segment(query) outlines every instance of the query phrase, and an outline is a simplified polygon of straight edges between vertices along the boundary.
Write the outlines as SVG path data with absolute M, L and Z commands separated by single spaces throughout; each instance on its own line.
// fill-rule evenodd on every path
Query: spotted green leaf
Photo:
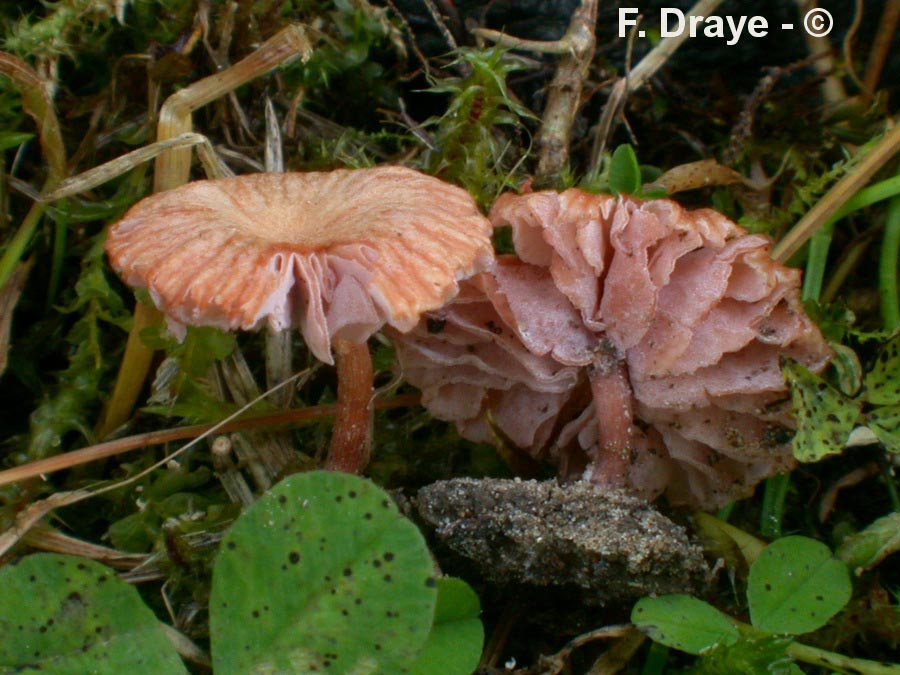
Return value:
M 53 554 L 35 554 L 0 570 L 0 673 L 38 673 L 60 675 L 76 673 L 147 675 L 187 672 L 152 611 L 144 604 L 135 588 L 119 580 L 114 571 L 96 562 L 75 557 Z
M 631 614 L 631 621 L 637 628 L 646 633 L 655 641 L 667 646 L 696 655 L 718 644 L 732 644 L 739 639 L 739 630 L 726 615 L 706 602 L 685 594 L 673 594 L 656 597 L 643 598 L 636 603 Z
M 797 430 L 793 443 L 794 456 L 801 462 L 812 462 L 842 451 L 860 413 L 859 403 L 846 397 L 822 379 L 797 362 L 787 360 L 783 366 L 783 371 L 790 388 L 797 424 Z
M 438 595 L 433 626 L 421 654 L 410 672 L 414 675 L 432 675 L 437 672 L 446 675 L 470 675 L 477 667 L 481 654 L 484 636 L 483 626 L 480 620 L 480 603 L 477 595 L 464 581 L 454 578 L 440 578 L 437 583 Z
M 866 415 L 867 425 L 889 452 L 900 453 L 900 405 L 877 407 Z
M 870 404 L 890 406 L 900 405 L 900 334 L 887 341 L 880 351 L 873 367 L 866 375 L 864 379 L 864 397 Z
M 431 559 L 422 535 L 412 523 L 400 515 L 391 497 L 371 482 L 349 474 L 317 471 L 291 476 L 273 488 L 239 518 L 225 536 L 214 566 L 210 608 L 213 665 L 217 675 L 236 673 L 407 673 L 424 645 L 433 621 L 437 594 Z
M 747 592 L 751 621 L 754 627 L 773 634 L 800 635 L 820 628 L 849 601 L 852 590 L 848 568 L 844 563 L 834 557 L 828 547 L 817 541 L 803 536 L 790 536 L 776 540 L 767 547 L 750 568 Z

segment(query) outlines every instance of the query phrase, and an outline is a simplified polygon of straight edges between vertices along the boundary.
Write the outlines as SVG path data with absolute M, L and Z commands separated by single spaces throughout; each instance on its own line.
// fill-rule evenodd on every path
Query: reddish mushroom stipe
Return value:
M 334 338 L 361 343 L 386 323 L 403 332 L 412 328 L 424 311 L 438 308 L 457 293 L 457 281 L 490 266 L 493 256 L 490 244 L 490 225 L 466 191 L 405 167 L 391 166 L 364 169 L 300 173 L 264 173 L 192 183 L 150 196 L 134 206 L 110 230 L 105 247 L 112 265 L 129 285 L 147 289 L 159 309 L 176 323 L 248 330 L 266 323 L 277 329 L 299 326 L 311 351 L 323 362 L 332 363 L 331 343 Z

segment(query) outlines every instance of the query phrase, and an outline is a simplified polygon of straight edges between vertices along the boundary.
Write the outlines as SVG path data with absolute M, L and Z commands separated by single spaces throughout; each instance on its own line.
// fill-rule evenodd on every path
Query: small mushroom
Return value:
M 337 363 L 338 408 L 327 467 L 357 473 L 367 464 L 371 432 L 372 366 L 366 340 L 386 324 L 401 332 L 414 328 L 423 312 L 440 307 L 456 294 L 458 280 L 491 266 L 490 225 L 466 191 L 399 165 L 364 169 L 300 173 L 261 173 L 192 183 L 148 197 L 134 206 L 110 229 L 105 246 L 111 263 L 128 285 L 145 289 L 175 328 L 185 324 L 251 330 L 267 323 L 277 330 L 298 326 L 311 352 L 324 363 Z
M 541 459 L 559 415 L 581 377 L 578 367 L 591 363 L 594 340 L 565 296 L 556 288 L 546 271 L 509 256 L 500 256 L 494 269 L 462 282 L 459 295 L 444 308 L 427 314 L 417 327 L 405 335 L 391 334 L 405 379 L 422 390 L 423 404 L 438 418 L 456 423 L 464 437 L 483 443 L 492 437 L 485 413 L 490 411 L 497 427 L 517 446 L 531 449 L 534 456 Z
M 480 386 L 482 411 L 488 410 L 499 429 L 523 448 L 556 460 L 563 474 L 574 477 L 590 461 L 590 478 L 597 484 L 628 487 L 651 498 L 665 491 L 672 502 L 712 508 L 746 494 L 762 479 L 793 466 L 789 434 L 793 421 L 779 359 L 787 355 L 817 372 L 823 368 L 832 354 L 821 334 L 803 311 L 799 295 L 800 273 L 770 259 L 768 238 L 750 234 L 719 213 L 708 209 L 686 211 L 673 201 L 618 198 L 572 190 L 500 196 L 490 215 L 495 226 L 511 225 L 521 276 L 533 278 L 530 287 L 515 288 L 504 280 L 506 264 L 476 278 L 505 331 L 519 339 L 519 350 L 506 346 L 507 353 L 551 360 L 566 374 L 570 389 L 548 393 L 532 380 L 519 378 L 531 407 L 512 414 L 507 390 L 486 379 Z M 423 401 L 438 413 L 449 406 L 440 362 L 430 374 L 422 358 L 427 352 L 444 353 L 448 346 L 433 339 L 398 351 L 406 373 L 412 364 L 412 381 L 424 383 Z M 561 296 L 578 326 L 566 327 L 561 323 L 541 337 L 542 343 L 556 345 L 551 351 L 536 348 L 534 318 L 559 313 Z M 491 369 L 489 352 L 496 338 L 469 332 L 468 370 Z M 560 347 L 577 336 L 581 351 L 576 359 L 559 359 Z M 528 430 L 539 421 L 544 435 L 515 433 L 521 426 Z M 459 421 L 464 434 L 479 427 L 471 418 Z M 533 415 L 541 399 L 548 408 L 547 418 Z M 454 303 L 442 312 L 452 318 L 463 311 Z M 457 388 L 464 371 L 453 371 Z M 411 350 L 419 357 L 409 365 Z

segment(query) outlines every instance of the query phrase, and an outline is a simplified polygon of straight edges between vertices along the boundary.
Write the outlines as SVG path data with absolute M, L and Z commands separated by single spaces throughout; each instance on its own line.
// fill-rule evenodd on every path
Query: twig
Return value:
M 562 57 L 548 89 L 547 101 L 542 118 L 542 125 L 536 137 L 539 159 L 536 175 L 536 184 L 541 185 L 557 182 L 559 174 L 568 166 L 572 129 L 577 111 L 581 103 L 581 96 L 594 53 L 596 43 L 595 32 L 598 0 L 582 0 L 580 7 L 575 11 L 563 41 L 568 43 L 568 54 Z
M 432 0 L 422 0 L 433 20 L 437 26 L 447 44 L 454 50 L 458 50 L 458 45 L 452 33 L 445 24 L 442 16 Z
M 648 53 L 633 70 L 627 71 L 625 77 L 616 82 L 596 128 L 589 173 L 596 173 L 599 169 L 601 156 L 605 148 L 607 140 L 612 133 L 615 121 L 619 118 L 619 113 L 624 106 L 628 96 L 643 87 L 646 83 L 668 60 L 690 35 L 688 30 L 675 36 L 664 38 Z M 723 0 L 699 0 L 686 14 L 687 20 L 696 15 L 708 16 L 716 10 Z
M 396 6 L 392 0 L 385 0 L 386 5 L 391 9 L 409 36 L 409 40 L 413 51 L 423 67 L 426 79 L 431 80 L 429 64 L 426 58 L 418 46 L 415 35 L 408 21 L 405 16 Z
M 772 252 L 772 257 L 780 262 L 785 262 L 802 247 L 811 236 L 815 232 L 832 218 L 851 197 L 887 162 L 900 151 L 900 124 L 895 124 L 853 171 L 849 173 L 830 189 L 806 215 L 801 218 L 788 234 L 775 245 Z
M 813 62 L 815 70 L 824 78 L 821 86 L 822 96 L 827 104 L 836 105 L 844 102 L 847 97 L 846 91 L 841 81 L 835 74 L 835 65 L 833 57 L 834 48 L 827 36 L 815 36 L 803 31 L 808 51 L 813 55 L 819 57 Z M 817 0 L 795 0 L 798 11 L 802 13 L 815 8 L 818 4 Z
M 557 41 L 534 41 L 515 38 L 490 29 L 476 29 L 471 32 L 476 35 L 506 47 L 526 50 L 541 53 L 562 55 L 553 78 L 548 88 L 547 101 L 542 118 L 542 125 L 536 137 L 539 159 L 535 182 L 538 186 L 556 183 L 568 163 L 572 128 L 577 111 L 582 102 L 581 97 L 594 53 L 596 42 L 595 34 L 598 0 L 582 0 L 579 8 L 575 10 L 565 35 Z
M 865 90 L 869 92 L 876 91 L 886 60 L 891 51 L 891 45 L 894 35 L 900 22 L 900 2 L 893 1 L 885 3 L 882 15 L 878 25 L 878 31 L 873 42 L 867 63 L 863 80 Z
M 133 450 L 180 440 L 196 438 L 212 431 L 226 433 L 264 426 L 273 426 L 334 416 L 336 409 L 335 404 L 317 406 L 248 416 L 223 423 L 195 425 L 144 433 L 109 441 L 34 462 L 0 472 L 0 486 L 22 481 L 127 452 Z M 375 408 L 383 410 L 418 405 L 419 399 L 418 394 L 405 394 L 389 399 L 375 402 Z
M 44 186 L 45 190 L 53 187 L 66 176 L 68 166 L 60 127 L 51 96 L 46 85 L 34 69 L 20 59 L 10 54 L 0 53 L 0 76 L 8 77 L 19 90 L 25 112 L 33 118 L 38 128 L 39 141 L 48 170 Z M 33 204 L 23 219 L 15 234 L 9 241 L 0 259 L 0 287 L 4 286 L 11 278 L 41 221 L 45 207 L 40 204 Z
M 639 632 L 632 625 L 628 624 L 608 626 L 590 631 L 577 636 L 571 640 L 561 649 L 556 653 L 550 656 L 541 658 L 540 665 L 542 675 L 557 675 L 563 671 L 571 655 L 577 648 L 598 640 L 622 638 Z
M 848 29 L 842 43 L 842 52 L 845 63 L 845 71 L 850 78 L 865 95 L 869 96 L 871 92 L 865 90 L 865 84 L 858 76 L 855 69 L 852 47 L 857 34 L 862 23 L 864 12 L 863 0 L 855 0 L 855 6 L 854 17 L 851 25 Z
M 484 28 L 476 28 L 471 31 L 475 35 L 505 48 L 522 50 L 537 53 L 555 55 L 570 53 L 571 47 L 565 36 L 559 40 L 553 41 L 542 41 L 530 40 L 511 36 L 496 30 Z

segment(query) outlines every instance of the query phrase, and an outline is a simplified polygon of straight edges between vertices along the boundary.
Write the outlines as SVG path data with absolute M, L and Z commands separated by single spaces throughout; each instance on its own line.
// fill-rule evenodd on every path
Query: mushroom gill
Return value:
M 825 367 L 831 352 L 820 332 L 803 311 L 799 295 L 800 273 L 770 259 L 768 238 L 750 234 L 724 216 L 707 208 L 689 212 L 672 201 L 596 195 L 573 189 L 500 196 L 490 215 L 495 226 L 511 225 L 519 263 L 506 262 L 476 279 L 506 338 L 504 353 L 518 358 L 524 372 L 527 359 L 539 358 L 546 372 L 565 372 L 567 389 L 548 391 L 545 383 L 522 375 L 504 385 L 485 375 L 492 367 L 491 354 L 503 341 L 492 333 L 466 331 L 465 369 L 442 362 L 451 343 L 446 336 L 411 333 L 420 343 L 398 350 L 405 373 L 423 389 L 423 401 L 438 416 L 444 415 L 463 386 L 482 403 L 452 417 L 468 437 L 485 440 L 483 413 L 488 409 L 498 429 L 521 447 L 556 461 L 562 474 L 574 477 L 589 463 L 594 483 L 629 487 L 650 499 L 665 491 L 671 502 L 713 508 L 749 493 L 761 479 L 792 467 L 790 406 L 779 360 L 787 355 L 817 372 Z M 541 349 L 532 337 L 534 317 L 552 314 L 570 317 L 541 333 Z M 531 285 L 513 286 L 504 280 L 504 268 L 514 264 Z M 456 317 L 466 310 L 453 303 L 440 314 L 456 330 L 462 327 Z M 576 335 L 578 357 L 559 358 Z

